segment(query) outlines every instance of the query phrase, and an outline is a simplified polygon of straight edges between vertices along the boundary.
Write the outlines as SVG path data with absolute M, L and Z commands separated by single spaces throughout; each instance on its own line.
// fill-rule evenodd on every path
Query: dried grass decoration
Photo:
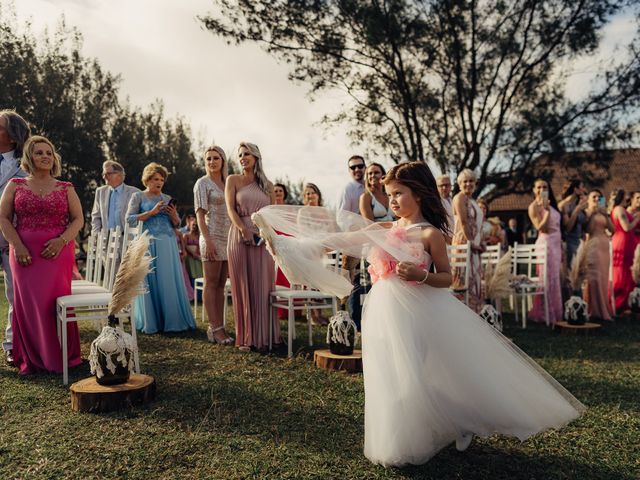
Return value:
M 589 272 L 593 266 L 594 257 L 592 254 L 592 248 L 590 243 L 582 240 L 572 262 L 568 277 L 572 292 L 572 296 L 565 302 L 564 309 L 564 317 L 567 322 L 572 325 L 583 325 L 589 320 L 588 305 L 582 298 L 582 286 L 584 281 L 588 279 Z
M 331 353 L 335 355 L 352 355 L 355 343 L 355 336 L 357 329 L 355 322 L 351 318 L 347 311 L 341 310 L 331 317 L 327 329 L 327 333 L 326 340 L 329 345 Z
M 151 258 L 148 252 L 150 238 L 148 232 L 145 232 L 131 242 L 122 260 L 116 276 L 111 300 L 108 309 L 108 325 L 104 327 L 99 336 L 92 342 L 89 358 L 91 373 L 96 375 L 96 381 L 102 385 L 111 385 L 125 383 L 136 366 L 134 360 L 137 350 L 137 346 L 131 335 L 127 333 L 118 326 L 117 314 L 130 305 L 136 295 L 144 293 L 144 279 L 150 270 Z
M 640 313 L 640 243 L 636 248 L 634 254 L 634 259 L 631 267 L 631 271 L 633 279 L 636 285 L 637 286 L 633 289 L 628 298 L 628 302 L 629 306 L 634 313 Z
M 509 296 L 512 292 L 511 279 L 512 281 L 512 254 L 510 248 L 498 261 L 495 267 L 489 263 L 486 267 L 484 272 L 485 282 L 485 290 L 486 302 L 479 313 L 480 317 L 497 330 L 502 332 L 503 328 L 502 319 L 500 314 L 495 307 L 494 303 L 498 300 Z

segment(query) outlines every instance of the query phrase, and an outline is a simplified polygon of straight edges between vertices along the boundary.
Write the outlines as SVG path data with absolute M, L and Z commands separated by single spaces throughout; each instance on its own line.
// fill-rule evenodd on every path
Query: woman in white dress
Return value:
M 394 219 L 392 212 L 389 209 L 389 201 L 383 185 L 382 180 L 386 173 L 384 167 L 377 163 L 372 163 L 366 168 L 365 175 L 365 192 L 362 193 L 359 200 L 359 206 L 360 214 L 367 219 L 376 222 L 390 221 Z
M 324 248 L 340 249 L 352 255 L 369 245 L 370 269 L 374 284 L 363 306 L 362 339 L 365 397 L 365 456 L 373 462 L 387 466 L 399 466 L 424 463 L 444 447 L 454 442 L 459 450 L 467 449 L 473 435 L 487 436 L 499 433 L 514 436 L 522 440 L 547 429 L 562 426 L 579 416 L 585 407 L 525 354 L 447 291 L 451 278 L 443 232 L 447 224 L 446 214 L 439 199 L 435 181 L 428 167 L 419 161 L 395 166 L 384 179 L 391 205 L 399 221 L 365 225 L 357 232 L 335 232 L 329 223 L 318 222 L 313 235 L 304 239 L 295 223 L 295 211 L 274 207 L 264 208 L 253 216 L 276 259 L 294 282 L 298 278 L 323 291 L 339 296 L 352 287 L 347 280 L 323 268 L 321 258 Z M 273 228 L 294 235 L 299 238 L 275 236 Z M 428 273 L 431 262 L 439 273 Z

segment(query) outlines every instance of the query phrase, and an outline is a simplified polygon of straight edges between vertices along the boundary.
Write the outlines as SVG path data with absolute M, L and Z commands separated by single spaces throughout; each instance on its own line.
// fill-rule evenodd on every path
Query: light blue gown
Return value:
M 149 250 L 153 260 L 151 266 L 152 270 L 145 278 L 145 288 L 147 293 L 137 296 L 134 302 L 134 317 L 136 328 L 144 333 L 151 334 L 159 332 L 178 332 L 196 328 L 190 304 L 187 297 L 175 233 L 167 213 L 160 213 L 144 221 L 142 230 L 149 231 L 151 238 Z M 137 225 L 139 214 L 152 210 L 159 200 L 163 200 L 167 204 L 171 197 L 165 194 L 149 198 L 141 192 L 136 192 L 131 198 L 127 213 L 127 220 L 130 225 Z

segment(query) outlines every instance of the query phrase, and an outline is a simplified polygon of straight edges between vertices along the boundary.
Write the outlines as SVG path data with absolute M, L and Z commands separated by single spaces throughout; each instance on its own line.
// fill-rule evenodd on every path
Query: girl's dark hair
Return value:
M 613 201 L 613 207 L 617 206 L 621 204 L 625 197 L 625 193 L 624 189 L 619 189 L 615 190 L 615 195 Z
M 576 188 L 583 184 L 583 181 L 579 179 L 574 178 L 565 183 L 563 187 L 562 195 L 562 199 L 566 198 L 574 193 Z
M 308 182 L 304 185 L 303 189 L 303 193 L 307 188 L 309 188 L 315 191 L 315 192 L 318 196 L 318 206 L 323 206 L 323 202 L 322 195 L 319 188 L 313 183 L 309 182 Z
M 273 188 L 278 187 L 282 188 L 282 189 L 284 193 L 284 200 L 286 201 L 288 197 L 288 191 L 286 187 L 286 186 L 281 183 L 276 183 Z
M 549 181 L 543 178 L 538 178 L 534 179 L 533 185 L 538 182 L 542 182 L 546 183 L 548 191 L 550 205 L 555 209 L 558 210 L 557 202 Z M 579 182 L 579 184 L 581 183 L 583 182 Z
M 450 235 L 448 224 L 448 217 L 441 200 L 437 187 L 436 181 L 431 171 L 427 165 L 422 162 L 416 161 L 405 163 L 394 166 L 385 176 L 382 184 L 387 185 L 392 182 L 397 182 L 409 188 L 418 197 L 422 215 L 426 221 L 446 235 Z

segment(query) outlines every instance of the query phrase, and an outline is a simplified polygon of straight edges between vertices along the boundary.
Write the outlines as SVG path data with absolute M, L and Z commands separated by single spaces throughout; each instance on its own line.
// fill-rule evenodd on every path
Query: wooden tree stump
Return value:
M 132 374 L 126 383 L 117 385 L 105 386 L 98 384 L 94 376 L 79 381 L 71 385 L 71 407 L 73 411 L 99 413 L 129 408 L 133 406 L 148 403 L 155 399 L 156 384 L 152 376 L 137 374 Z
M 596 323 L 588 322 L 582 325 L 572 325 L 565 321 L 561 321 L 556 323 L 554 328 L 558 329 L 563 333 L 569 333 L 574 334 L 583 333 L 585 336 L 592 332 L 596 331 L 601 328 L 601 325 Z
M 318 367 L 328 370 L 345 371 L 351 373 L 355 373 L 362 372 L 362 355 L 360 350 L 354 350 L 353 355 L 333 355 L 328 348 L 314 351 L 314 364 Z

